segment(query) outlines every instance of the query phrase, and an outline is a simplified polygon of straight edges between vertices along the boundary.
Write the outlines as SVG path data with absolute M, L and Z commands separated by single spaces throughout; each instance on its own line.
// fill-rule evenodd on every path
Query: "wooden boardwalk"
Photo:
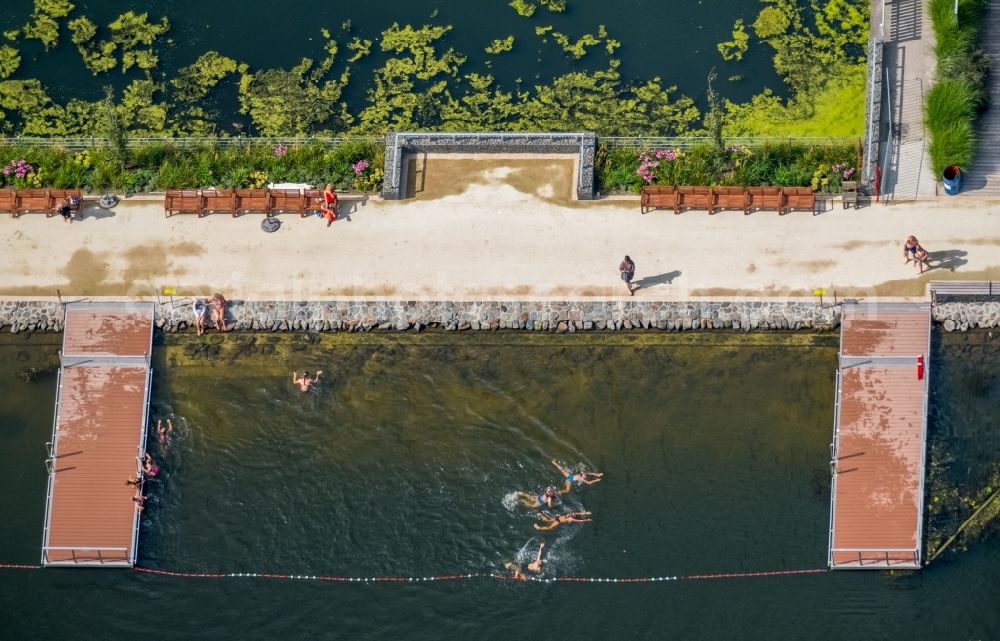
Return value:
M 131 476 L 139 476 L 140 452 L 144 449 L 151 377 L 149 362 L 153 325 L 153 304 L 137 303 L 72 303 L 67 305 L 52 439 L 49 445 L 49 477 L 42 551 L 42 565 L 97 566 L 128 566 L 135 563 L 140 515 L 132 500 L 136 489 L 124 483 Z
M 982 198 L 994 198 L 1000 196 L 1000 149 L 997 144 L 1000 140 L 1000 84 L 996 77 L 996 70 L 1000 61 L 1000 2 L 988 2 L 983 10 L 983 16 L 980 28 L 981 47 L 989 54 L 993 69 L 988 80 L 986 88 L 988 108 L 980 117 L 977 124 L 977 150 L 970 167 L 961 169 L 965 173 L 962 190 L 959 195 Z
M 832 489 L 828 564 L 834 569 L 920 568 L 921 564 L 922 523 L 930 335 L 930 304 L 895 303 L 891 304 L 845 304 L 842 317 L 840 361 L 837 377 L 834 441 L 831 446 Z

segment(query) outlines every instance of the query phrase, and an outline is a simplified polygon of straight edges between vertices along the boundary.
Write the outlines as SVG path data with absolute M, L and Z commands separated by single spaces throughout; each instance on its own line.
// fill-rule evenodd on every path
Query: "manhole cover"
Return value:
M 265 217 L 261 224 L 261 228 L 264 232 L 268 233 L 272 233 L 278 230 L 281 224 L 279 220 L 275 218 L 271 217 Z

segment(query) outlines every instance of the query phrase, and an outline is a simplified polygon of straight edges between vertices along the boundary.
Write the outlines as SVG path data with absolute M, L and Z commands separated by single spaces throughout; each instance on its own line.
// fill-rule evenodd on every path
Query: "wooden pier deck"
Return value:
M 149 362 L 153 327 L 153 305 L 144 303 L 72 303 L 67 305 L 52 438 L 49 444 L 49 477 L 42 550 L 42 565 L 95 566 L 131 566 L 135 562 L 138 539 L 139 512 L 132 500 L 136 490 L 124 482 L 140 472 L 140 453 L 144 449 L 151 377 Z
M 921 561 L 924 479 L 930 335 L 930 304 L 895 303 L 891 304 L 844 304 L 842 320 L 834 438 L 831 448 L 832 489 L 828 564 L 833 569 L 920 568 Z

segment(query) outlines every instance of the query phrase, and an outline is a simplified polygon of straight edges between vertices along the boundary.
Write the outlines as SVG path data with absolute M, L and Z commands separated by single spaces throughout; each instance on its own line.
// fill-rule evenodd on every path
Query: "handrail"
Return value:
M 913 547 L 907 548 L 834 548 L 830 551 L 837 552 L 915 552 L 917 548 Z
M 628 137 L 620 136 L 598 136 L 598 143 L 610 148 L 630 148 L 639 149 L 662 148 L 674 148 L 685 150 L 701 145 L 714 143 L 714 138 L 702 136 L 632 136 Z M 817 136 L 745 136 L 741 137 L 726 137 L 727 146 L 759 146 L 769 144 L 793 144 L 810 145 L 857 144 L 861 138 L 854 136 L 830 137 Z
M 126 551 L 129 549 L 125 547 L 97 547 L 75 546 L 44 546 L 43 550 L 56 550 L 67 551 L 71 550 L 80 551 Z
M 75 564 L 92 562 L 96 559 L 92 557 L 86 557 L 82 559 L 77 558 L 77 552 L 97 552 L 96 561 L 103 565 L 106 561 L 110 562 L 115 561 L 133 561 L 126 557 L 129 548 L 119 547 L 90 547 L 82 546 L 78 547 L 68 546 L 43 546 L 42 550 L 43 564 L 49 563 L 49 551 L 69 551 L 71 554 L 71 559 L 67 559 L 56 561 L 56 563 L 62 563 L 71 562 Z M 122 552 L 122 557 L 113 556 L 106 559 L 101 552 Z
M 889 159 L 891 155 L 891 151 L 894 145 L 895 137 L 893 129 L 893 114 L 894 104 L 892 99 L 891 88 L 889 77 L 889 70 L 886 66 L 885 73 L 888 110 L 887 111 L 889 122 L 889 130 L 886 144 L 886 148 L 883 166 L 887 172 L 889 168 Z M 896 172 L 896 179 L 898 182 L 898 176 L 899 168 L 897 163 Z

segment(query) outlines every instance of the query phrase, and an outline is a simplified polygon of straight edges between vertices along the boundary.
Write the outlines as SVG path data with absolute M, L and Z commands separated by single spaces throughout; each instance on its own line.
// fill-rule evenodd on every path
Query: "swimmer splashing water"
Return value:
M 535 575 L 541 574 L 543 565 L 545 562 L 542 558 L 543 551 L 545 546 L 544 542 L 540 544 L 536 558 L 525 566 L 521 563 L 515 562 L 508 562 L 504 564 L 505 569 L 510 569 L 512 578 L 516 580 L 526 580 L 527 576 L 526 572 Z
M 309 371 L 303 371 L 301 377 L 298 377 L 294 371 L 292 374 L 293 384 L 297 384 L 302 392 L 308 392 L 319 380 L 322 370 L 318 370 L 315 379 L 310 377 Z
M 554 459 L 550 462 L 561 472 L 564 477 L 565 484 L 562 494 L 568 494 L 574 485 L 578 486 L 595 484 L 603 480 L 603 473 L 593 472 L 582 472 L 574 473 L 568 468 L 562 466 Z
M 554 507 L 557 501 L 558 494 L 555 488 L 550 486 L 545 489 L 543 493 L 539 494 L 528 493 L 519 491 L 516 495 L 518 499 L 524 507 L 531 508 L 542 508 L 546 507 L 550 508 Z

